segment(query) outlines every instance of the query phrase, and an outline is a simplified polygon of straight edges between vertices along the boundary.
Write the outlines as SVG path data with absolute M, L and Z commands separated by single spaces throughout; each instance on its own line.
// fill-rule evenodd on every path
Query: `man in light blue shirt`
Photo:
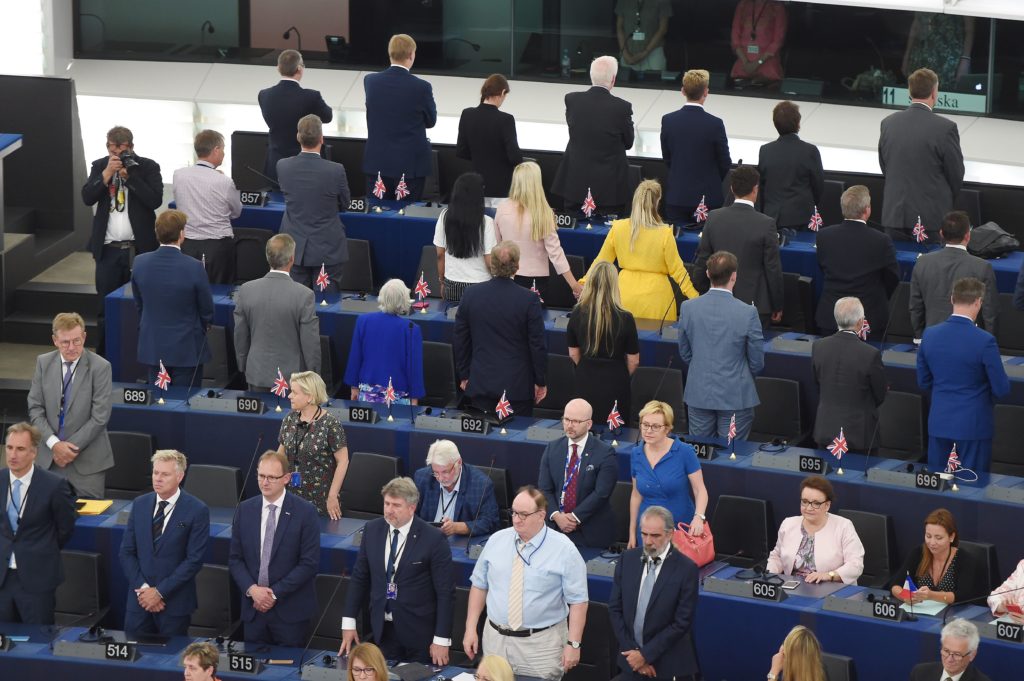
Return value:
M 479 618 L 486 602 L 488 618 L 484 631 L 483 649 L 489 654 L 500 655 L 510 662 L 516 675 L 556 680 L 579 663 L 581 643 L 588 605 L 586 565 L 574 544 L 563 534 L 552 531 L 546 526 L 547 504 L 543 493 L 531 485 L 520 489 L 512 504 L 512 528 L 500 530 L 488 540 L 472 574 L 464 641 L 464 651 L 472 659 L 480 649 L 477 633 Z

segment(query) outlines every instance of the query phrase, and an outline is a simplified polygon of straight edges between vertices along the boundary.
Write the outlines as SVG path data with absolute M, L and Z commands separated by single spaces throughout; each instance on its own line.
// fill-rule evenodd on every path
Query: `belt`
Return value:
M 133 240 L 123 240 L 121 241 L 112 241 L 104 244 L 105 247 L 111 247 L 119 249 L 126 249 L 131 248 L 135 245 Z
M 510 629 L 496 624 L 492 621 L 488 619 L 488 624 L 500 634 L 504 636 L 517 637 L 529 637 L 533 634 L 541 632 L 550 628 L 555 625 L 550 625 L 538 628 L 517 630 Z

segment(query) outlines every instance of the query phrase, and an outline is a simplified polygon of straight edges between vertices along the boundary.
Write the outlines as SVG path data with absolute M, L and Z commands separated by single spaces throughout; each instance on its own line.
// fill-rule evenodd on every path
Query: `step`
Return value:
M 52 314 L 33 312 L 17 311 L 4 318 L 4 341 L 12 343 L 34 344 L 43 345 L 52 344 Z M 82 314 L 86 324 L 86 332 L 96 338 L 97 323 L 95 314 Z
M 11 424 L 23 420 L 27 420 L 27 397 L 31 384 L 31 380 L 25 380 L 5 378 L 0 378 L 0 420 L 4 429 Z
M 35 211 L 32 207 L 18 206 L 4 206 L 4 231 L 6 234 L 19 233 L 31 233 L 35 224 Z
M 46 283 L 30 281 L 18 287 L 15 292 L 13 313 L 22 312 L 31 312 L 35 314 L 47 314 L 51 317 L 60 312 L 76 311 L 81 314 L 97 310 L 98 302 L 95 287 L 91 285 L 64 283 Z

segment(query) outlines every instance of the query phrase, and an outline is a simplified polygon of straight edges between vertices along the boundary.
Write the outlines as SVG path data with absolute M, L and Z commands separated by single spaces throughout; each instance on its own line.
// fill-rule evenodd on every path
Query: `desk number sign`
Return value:
M 132 662 L 135 658 L 135 643 L 127 642 L 107 642 L 104 648 L 104 655 L 107 660 Z
M 260 192 L 240 191 L 239 195 L 241 204 L 244 206 L 252 206 L 261 207 L 265 205 L 267 200 L 267 192 Z

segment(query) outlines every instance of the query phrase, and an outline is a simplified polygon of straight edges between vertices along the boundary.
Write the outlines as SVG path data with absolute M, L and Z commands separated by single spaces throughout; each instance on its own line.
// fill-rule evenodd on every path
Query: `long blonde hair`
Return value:
M 514 681 L 513 670 L 507 660 L 497 655 L 490 654 L 483 657 L 480 662 L 478 670 L 483 672 L 489 677 L 490 681 Z
M 516 202 L 518 206 L 519 219 L 523 219 L 524 213 L 528 213 L 531 220 L 531 237 L 533 241 L 540 241 L 555 231 L 554 214 L 546 199 L 542 183 L 541 171 L 539 165 L 531 161 L 527 161 L 517 165 L 513 172 L 508 198 Z
M 630 240 L 630 252 L 634 251 L 641 228 L 655 228 L 663 226 L 663 221 L 657 209 L 662 196 L 662 189 L 660 183 L 656 180 L 644 180 L 638 185 L 633 198 L 630 216 L 631 233 Z
M 596 356 L 602 348 L 610 350 L 614 342 L 617 323 L 623 312 L 618 283 L 618 273 L 614 265 L 606 261 L 599 261 L 594 263 L 589 273 L 577 307 L 577 313 L 583 314 L 587 332 L 582 343 L 583 355 Z
M 797 625 L 789 632 L 783 643 L 784 660 L 782 678 L 786 681 L 826 681 L 821 655 L 821 646 L 813 632 L 801 625 Z

